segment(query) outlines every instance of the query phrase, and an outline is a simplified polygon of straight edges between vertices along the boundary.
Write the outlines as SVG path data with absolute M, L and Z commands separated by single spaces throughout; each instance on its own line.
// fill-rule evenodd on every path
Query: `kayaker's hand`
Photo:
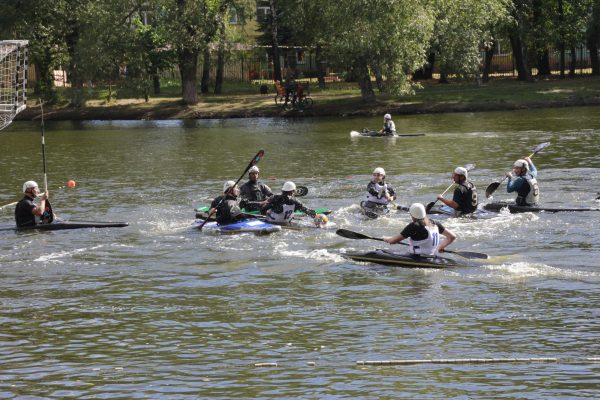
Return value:
M 383 239 L 385 242 L 391 244 L 391 238 L 393 237 L 385 236 L 384 235 Z
M 445 252 L 445 248 L 441 247 L 439 248 L 438 249 L 438 253 L 441 253 Z
M 41 200 L 47 200 L 49 197 L 49 192 L 47 191 L 45 191 L 40 197 Z
M 506 172 L 506 177 L 510 178 L 514 177 L 513 176 L 512 172 Z
M 437 200 L 443 200 L 444 198 L 441 194 L 436 196 Z

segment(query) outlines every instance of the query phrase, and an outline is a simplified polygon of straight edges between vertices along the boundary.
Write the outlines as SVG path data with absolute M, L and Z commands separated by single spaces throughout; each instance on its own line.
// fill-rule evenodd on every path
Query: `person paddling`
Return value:
M 385 181 L 386 174 L 384 169 L 380 167 L 376 167 L 373 172 L 372 179 L 367 186 L 367 199 L 366 197 L 367 204 L 364 206 L 369 206 L 369 203 L 375 203 L 371 205 L 386 205 L 395 200 L 396 199 L 395 192 L 391 185 L 387 184 Z
M 294 182 L 289 181 L 284 183 L 282 190 L 282 194 L 273 196 L 268 199 L 264 209 L 267 222 L 282 224 L 289 224 L 293 217 L 295 211 L 299 210 L 314 218 L 316 214 L 315 210 L 310 209 L 305 206 L 295 198 L 296 186 Z
M 216 220 L 219 225 L 234 223 L 238 221 L 246 219 L 240 208 L 247 206 L 246 205 L 246 201 L 239 198 L 240 190 L 234 181 L 228 181 L 224 183 L 223 190 L 223 195 L 216 198 L 212 201 L 210 208 L 209 215 L 216 213 Z
M 383 127 L 379 132 L 384 136 L 392 136 L 396 134 L 396 128 L 391 116 L 388 112 L 384 116 L 384 120 Z
M 517 206 L 535 206 L 539 201 L 539 189 L 537 179 L 537 170 L 529 157 L 524 157 L 526 158 L 517 160 L 513 165 L 513 171 L 505 173 L 508 179 L 507 188 L 508 193 L 516 192 L 517 196 L 515 202 Z
M 407 225 L 398 235 L 383 237 L 384 241 L 390 244 L 398 243 L 409 237 L 409 251 L 411 254 L 425 256 L 435 256 L 439 253 L 444 252 L 444 249 L 456 239 L 456 235 L 451 231 L 438 222 L 428 218 L 426 215 L 425 207 L 420 203 L 414 203 L 409 207 L 409 212 L 412 218 L 412 222 Z M 440 243 L 440 235 L 445 237 Z
M 240 192 L 241 198 L 247 202 L 247 210 L 253 211 L 255 210 L 259 210 L 266 204 L 266 200 L 273 195 L 271 189 L 266 185 L 258 180 L 260 172 L 258 166 L 252 166 L 249 171 L 249 180 L 240 187 Z
M 49 192 L 47 191 L 40 195 L 38 184 L 34 181 L 28 181 L 23 184 L 23 191 L 24 195 L 23 199 L 18 202 L 15 209 L 15 219 L 17 227 L 35 226 L 40 223 L 47 223 L 51 222 L 50 215 L 44 215 L 48 213 L 47 207 L 49 204 Z M 34 199 L 39 196 L 40 198 L 39 206 L 34 203 Z
M 478 200 L 476 188 L 472 182 L 468 180 L 468 172 L 466 168 L 462 167 L 457 167 L 454 171 L 452 178 L 457 185 L 454 191 L 452 200 L 444 198 L 443 195 L 438 195 L 437 199 L 449 207 L 455 210 L 455 215 L 458 216 L 474 212 L 477 208 Z

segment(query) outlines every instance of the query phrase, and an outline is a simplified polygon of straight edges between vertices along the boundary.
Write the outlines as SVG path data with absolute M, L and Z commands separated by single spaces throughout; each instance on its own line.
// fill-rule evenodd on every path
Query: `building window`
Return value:
M 236 9 L 232 8 L 229 11 L 229 24 L 234 25 L 238 24 L 238 15 Z
M 271 12 L 270 7 L 261 6 L 257 6 L 257 11 L 256 13 L 258 22 L 266 22 L 269 20 L 270 12 Z

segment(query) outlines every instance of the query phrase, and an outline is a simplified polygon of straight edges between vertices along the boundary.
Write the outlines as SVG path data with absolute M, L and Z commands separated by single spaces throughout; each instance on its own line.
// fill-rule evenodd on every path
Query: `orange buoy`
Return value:
M 74 188 L 76 186 L 76 182 L 74 180 L 70 180 L 67 182 L 67 186 L 70 188 Z

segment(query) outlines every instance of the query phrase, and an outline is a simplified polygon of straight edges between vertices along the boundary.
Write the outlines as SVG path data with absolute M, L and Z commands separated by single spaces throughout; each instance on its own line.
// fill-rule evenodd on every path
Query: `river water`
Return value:
M 46 122 L 47 172 L 54 210 L 64 220 L 129 221 L 130 227 L 30 233 L 0 232 L 0 398 L 369 398 L 600 398 L 600 233 L 597 212 L 504 215 L 488 220 L 444 220 L 459 237 L 452 249 L 490 253 L 491 259 L 480 262 L 465 260 L 468 265 L 450 270 L 403 269 L 350 262 L 339 252 L 391 247 L 381 242 L 343 239 L 334 233 L 340 227 L 375 236 L 396 234 L 409 220 L 406 213 L 394 212 L 382 219 L 366 220 L 357 207 L 375 166 L 384 167 L 403 204 L 431 201 L 450 184 L 450 172 L 457 166 L 475 162 L 471 176 L 483 200 L 484 189 L 542 141 L 552 145 L 535 156 L 544 205 L 555 207 L 600 207 L 596 192 L 600 191 L 600 114 L 597 107 L 510 112 L 409 116 L 395 119 L 401 133 L 426 133 L 424 137 L 388 139 L 350 138 L 349 131 L 381 125 L 380 118 L 326 119 L 252 119 L 189 121 Z M 190 229 L 196 207 L 219 195 L 224 180 L 237 179 L 259 148 L 266 152 L 259 164 L 262 179 L 277 192 L 286 179 L 310 188 L 304 204 L 334 210 L 326 229 L 287 230 L 268 236 L 239 235 L 216 236 Z M 43 183 L 39 124 L 17 121 L 0 133 L 0 205 L 18 200 L 21 184 L 31 178 Z M 452 359 L 456 363 L 362 366 L 358 361 Z M 0 223 L 12 223 L 12 207 L 0 211 Z M 501 185 L 493 200 L 511 198 Z M 498 359 L 485 365 L 456 359 Z M 77 188 L 65 188 L 68 179 L 76 180 Z

